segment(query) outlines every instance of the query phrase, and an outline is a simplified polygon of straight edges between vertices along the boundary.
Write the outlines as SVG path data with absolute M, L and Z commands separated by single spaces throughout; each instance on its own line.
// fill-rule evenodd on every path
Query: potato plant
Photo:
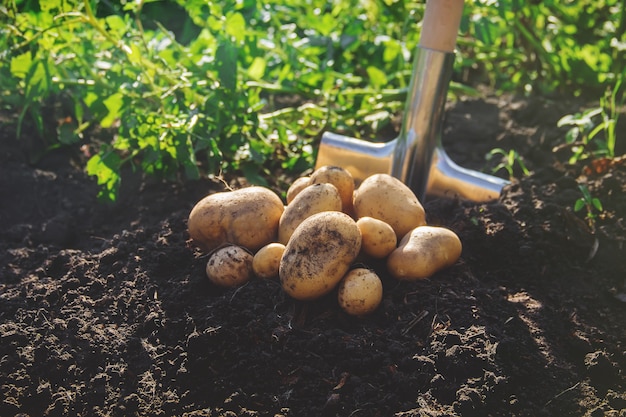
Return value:
M 425 2 L 408 1 L 348 2 L 317 0 L 231 1 L 94 1 L 62 0 L 30 1 L 6 0 L 0 8 L 0 107 L 13 113 L 18 137 L 25 126 L 34 128 L 42 137 L 41 149 L 34 149 L 34 158 L 59 147 L 84 147 L 87 172 L 96 178 L 102 199 L 116 200 L 122 180 L 122 168 L 131 165 L 149 175 L 171 180 L 192 179 L 220 173 L 243 175 L 252 183 L 267 186 L 279 170 L 295 176 L 313 165 L 313 140 L 324 130 L 341 131 L 356 137 L 374 137 L 388 128 L 404 106 L 415 49 L 419 40 Z M 624 0 L 566 2 L 466 1 L 451 94 L 477 94 L 475 82 L 489 84 L 499 91 L 585 93 L 599 94 L 623 74 L 626 24 Z M 89 134 L 102 129 L 107 133 L 101 139 Z M 285 96 L 292 105 L 285 107 L 276 103 Z
M 384 261 L 389 276 L 394 279 L 409 281 L 425 279 L 454 264 L 461 257 L 462 248 L 461 239 L 450 229 L 426 224 L 426 213 L 414 193 L 398 179 L 386 174 L 377 174 L 365 179 L 357 189 L 349 172 L 340 167 L 321 167 L 309 176 L 296 179 L 289 189 L 286 206 L 274 191 L 257 186 L 212 194 L 200 200 L 189 214 L 188 229 L 192 244 L 209 255 L 207 275 L 216 285 L 227 287 L 240 285 L 255 277 L 261 279 L 278 279 L 285 293 L 296 300 L 315 300 L 336 290 L 338 304 L 348 315 L 365 316 L 375 311 L 382 299 L 383 288 L 381 279 L 367 263 Z M 352 196 L 349 203 L 342 196 L 348 190 Z

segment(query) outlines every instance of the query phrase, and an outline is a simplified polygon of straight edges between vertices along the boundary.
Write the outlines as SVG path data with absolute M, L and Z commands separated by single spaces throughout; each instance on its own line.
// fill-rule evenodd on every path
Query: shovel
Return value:
M 349 170 L 358 185 L 366 177 L 378 173 L 387 173 L 399 179 L 411 188 L 420 200 L 430 197 L 450 197 L 479 202 L 497 199 L 507 181 L 500 178 L 460 167 L 450 159 L 443 148 L 441 140 L 442 118 L 454 64 L 456 39 L 463 10 L 463 0 L 427 0 L 420 40 L 415 57 L 402 125 L 398 137 L 386 143 L 375 143 L 325 131 L 322 137 L 316 162 L 316 168 L 327 165 L 339 166 Z

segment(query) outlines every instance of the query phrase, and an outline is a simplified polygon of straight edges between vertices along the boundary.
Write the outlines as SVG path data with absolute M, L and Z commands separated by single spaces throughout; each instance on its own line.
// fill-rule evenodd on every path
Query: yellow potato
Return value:
M 426 225 L 425 212 L 422 205 L 411 189 L 398 179 L 388 174 L 374 174 L 363 181 L 355 193 L 354 202 L 354 209 L 357 217 L 372 217 L 384 221 L 394 229 L 398 240 L 415 227 Z
M 346 313 L 356 316 L 363 316 L 371 313 L 381 304 L 383 293 L 383 288 L 381 280 L 375 272 L 366 268 L 355 268 L 347 273 L 338 286 L 338 302 L 340 306 Z
M 243 248 L 235 245 L 230 245 L 218 249 L 211 254 L 207 263 L 206 270 L 206 274 L 210 281 L 219 286 L 224 287 L 234 287 L 239 286 L 249 281 L 253 274 L 252 267 L 253 255 Z
M 354 179 L 350 172 L 341 167 L 327 165 L 319 168 L 314 171 L 310 178 L 310 184 L 325 183 L 333 184 L 338 190 L 342 203 L 342 211 L 348 214 L 351 214 L 353 210 L 353 194 L 355 187 Z
M 254 256 L 252 266 L 255 275 L 261 278 L 273 278 L 278 276 L 280 260 L 286 247 L 281 243 L 273 242 L 260 249 Z
M 359 253 L 361 245 L 361 236 L 355 221 L 347 214 L 337 211 L 328 211 L 312 215 L 302 222 L 295 230 L 286 247 L 280 263 L 279 272 L 280 281 L 283 288 L 288 295 L 299 300 L 309 300 L 317 298 L 332 291 L 342 279 Z
M 208 252 L 226 243 L 241 246 L 253 252 L 276 239 L 280 218 L 284 210 L 283 202 L 278 195 L 271 190 L 263 187 L 250 187 L 231 191 L 220 192 L 208 195 L 197 203 L 190 213 L 188 221 L 188 231 L 193 243 L 203 251 Z
M 397 241 L 396 233 L 390 225 L 381 220 L 366 216 L 358 219 L 357 224 L 362 236 L 362 251 L 366 254 L 374 258 L 380 259 L 384 258 L 396 249 Z
M 331 184 L 322 183 L 308 186 L 302 190 L 284 210 L 279 220 L 278 235 L 278 242 L 286 245 L 297 226 L 304 220 L 313 214 L 325 211 L 341 211 L 341 199 L 335 186 Z
M 427 278 L 439 271 L 454 264 L 460 257 L 462 250 L 462 244 L 456 233 L 444 227 L 422 226 L 414 229 L 405 235 L 396 249 L 387 257 L 387 269 L 392 276 L 401 280 L 415 280 Z
M 306 187 L 311 183 L 309 175 L 308 176 L 300 177 L 295 180 L 288 189 L 286 195 L 286 200 L 287 204 L 290 204 L 296 196 L 298 194 Z

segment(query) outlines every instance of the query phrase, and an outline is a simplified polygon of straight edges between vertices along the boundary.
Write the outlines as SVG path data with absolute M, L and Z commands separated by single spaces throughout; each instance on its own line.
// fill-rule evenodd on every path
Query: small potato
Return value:
M 387 257 L 387 269 L 392 276 L 401 280 L 416 280 L 428 278 L 440 270 L 450 266 L 456 262 L 462 253 L 462 245 L 458 236 L 452 231 L 444 227 L 426 226 L 420 226 L 405 235 L 396 249 Z
M 371 313 L 381 304 L 383 293 L 383 288 L 381 280 L 375 272 L 366 268 L 355 268 L 346 274 L 338 286 L 338 302 L 340 306 L 346 313 L 356 316 L 363 316 Z
M 243 248 L 238 246 L 230 245 L 218 249 L 211 254 L 207 263 L 206 270 L 206 274 L 210 281 L 219 286 L 224 287 L 234 287 L 239 286 L 249 281 L 253 274 L 252 265 L 253 255 Z
M 252 266 L 255 275 L 261 278 L 273 278 L 278 276 L 280 260 L 285 250 L 285 245 L 275 242 L 273 242 L 260 249 L 254 256 Z
M 279 220 L 278 233 L 278 242 L 286 245 L 297 226 L 304 220 L 314 214 L 325 211 L 341 211 L 341 200 L 338 192 L 335 186 L 331 184 L 322 183 L 309 186 L 303 189 L 285 209 Z
M 390 225 L 381 220 L 366 216 L 357 220 L 357 224 L 362 236 L 362 251 L 366 254 L 374 258 L 380 259 L 384 258 L 396 249 L 397 241 L 396 233 Z
M 300 177 L 295 180 L 288 189 L 286 195 L 286 200 L 287 204 L 290 204 L 296 196 L 298 194 L 306 187 L 310 185 L 311 181 L 309 176 L 303 176 L 305 177 Z
M 358 218 L 365 217 L 372 217 L 386 222 L 394 229 L 398 240 L 415 227 L 426 225 L 425 212 L 422 205 L 411 189 L 398 179 L 388 174 L 374 174 L 363 181 L 355 193 L 354 204 L 355 213 Z
M 220 192 L 208 195 L 197 203 L 190 213 L 188 221 L 188 232 L 194 244 L 207 253 L 224 244 L 229 243 L 240 246 L 254 252 L 276 239 L 280 218 L 284 210 L 283 202 L 278 195 L 271 190 L 263 187 L 254 186 L 231 191 Z
M 361 236 L 355 221 L 347 214 L 337 211 L 327 211 L 312 215 L 303 221 L 295 230 L 286 247 L 279 266 L 279 276 L 282 287 L 289 296 L 299 300 L 311 300 L 322 296 L 333 290 L 344 276 L 359 253 L 361 245 Z
M 327 165 L 319 168 L 314 171 L 310 178 L 310 184 L 325 183 L 333 184 L 338 190 L 342 203 L 342 211 L 348 214 L 351 214 L 353 210 L 353 195 L 355 187 L 354 179 L 350 172 L 343 168 L 338 166 L 333 166 Z

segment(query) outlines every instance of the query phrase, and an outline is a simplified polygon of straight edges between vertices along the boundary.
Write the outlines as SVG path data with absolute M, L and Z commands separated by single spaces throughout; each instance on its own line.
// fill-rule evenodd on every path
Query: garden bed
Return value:
M 429 223 L 445 225 L 459 234 L 465 248 L 457 264 L 422 282 L 401 283 L 384 276 L 384 298 L 381 307 L 368 318 L 358 319 L 343 314 L 332 295 L 308 304 L 289 299 L 274 280 L 255 280 L 240 288 L 225 291 L 210 284 L 204 274 L 205 258 L 188 246 L 185 222 L 192 206 L 206 194 L 224 188 L 222 183 L 208 179 L 182 184 L 161 183 L 127 172 L 118 203 L 107 206 L 96 202 L 97 185 L 80 170 L 85 157 L 78 148 L 69 147 L 54 151 L 32 164 L 28 137 L 15 141 L 13 116 L 3 115 L 0 141 L 0 416 L 40 416 L 323 416 L 626 416 L 626 246 L 626 163 L 617 158 L 606 166 L 586 167 L 585 162 L 569 165 L 570 149 L 552 150 L 563 143 L 564 130 L 555 127 L 560 116 L 580 110 L 578 103 L 488 95 L 480 99 L 463 99 L 449 106 L 443 140 L 450 156 L 463 167 L 484 169 L 486 155 L 492 148 L 517 149 L 532 174 L 512 180 L 498 201 L 481 204 L 445 199 L 424 202 Z M 594 233 L 583 211 L 572 210 L 581 195 L 577 182 L 583 182 L 605 208 L 595 219 Z M 227 178 L 233 187 L 246 185 L 236 178 Z

